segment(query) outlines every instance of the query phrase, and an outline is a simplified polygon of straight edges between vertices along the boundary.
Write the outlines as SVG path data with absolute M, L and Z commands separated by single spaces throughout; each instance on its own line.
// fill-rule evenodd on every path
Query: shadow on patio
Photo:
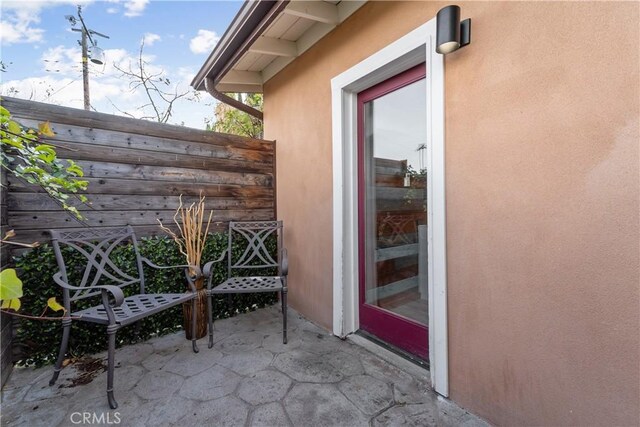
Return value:
M 482 421 L 446 400 L 437 397 L 430 389 L 426 371 L 406 363 L 394 364 L 349 341 L 340 340 L 291 311 L 290 316 L 289 344 L 282 345 L 280 313 L 275 306 L 215 322 L 214 349 L 207 349 L 205 339 L 201 340 L 202 351 L 195 355 L 182 332 L 150 340 L 144 343 L 121 348 L 116 353 L 116 396 L 121 404 L 117 411 L 110 411 L 105 396 L 106 374 L 97 360 L 90 364 L 98 367 L 95 378 L 91 380 L 80 362 L 63 369 L 58 385 L 48 387 L 52 366 L 35 369 L 16 369 L 2 392 L 2 426 L 64 426 L 82 424 L 82 416 L 103 417 L 101 422 L 131 426 L 156 425 L 274 426 L 285 425 L 303 426 L 416 425 L 487 425 Z M 105 354 L 99 354 L 100 362 Z

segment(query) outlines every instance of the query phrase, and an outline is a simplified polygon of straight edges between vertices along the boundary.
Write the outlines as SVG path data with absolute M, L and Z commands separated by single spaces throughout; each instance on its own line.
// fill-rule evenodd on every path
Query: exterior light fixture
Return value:
M 460 7 L 456 5 L 451 5 L 445 7 L 438 11 L 437 16 L 436 52 L 442 54 L 449 54 L 470 43 L 471 19 L 466 19 L 460 23 Z

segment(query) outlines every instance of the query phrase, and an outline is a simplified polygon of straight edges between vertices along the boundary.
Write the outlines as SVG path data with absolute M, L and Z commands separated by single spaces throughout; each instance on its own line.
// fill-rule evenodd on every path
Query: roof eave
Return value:
M 205 79 L 208 77 L 216 78 L 221 71 L 233 57 L 243 44 L 251 35 L 255 29 L 278 3 L 283 3 L 276 0 L 257 0 L 245 2 L 220 40 L 201 68 L 196 74 L 190 85 L 196 90 L 205 90 Z

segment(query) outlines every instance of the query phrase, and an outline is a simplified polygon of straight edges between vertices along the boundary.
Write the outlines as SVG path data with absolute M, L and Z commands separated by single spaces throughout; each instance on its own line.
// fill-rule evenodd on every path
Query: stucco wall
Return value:
M 498 424 L 638 425 L 639 421 L 640 382 L 639 161 L 639 3 L 460 2 L 463 17 L 473 17 L 472 45 L 446 58 L 446 177 L 451 399 Z M 442 3 L 410 2 L 377 2 L 368 4 L 265 85 L 265 137 L 277 140 L 278 216 L 285 221 L 287 245 L 291 259 L 290 284 L 291 305 L 329 329 L 332 321 L 332 184 L 330 79 L 435 16 Z

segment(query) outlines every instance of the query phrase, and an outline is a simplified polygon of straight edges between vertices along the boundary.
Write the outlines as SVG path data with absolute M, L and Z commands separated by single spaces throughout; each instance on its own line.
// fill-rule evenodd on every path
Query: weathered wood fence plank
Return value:
M 19 241 L 36 240 L 42 242 L 48 240 L 45 230 L 52 228 L 80 228 L 85 225 L 96 227 L 131 225 L 141 237 L 162 234 L 157 224 L 157 219 L 170 224 L 181 194 L 185 203 L 193 203 L 200 194 L 207 197 L 206 206 L 214 212 L 215 229 L 221 230 L 229 220 L 252 220 L 273 219 L 275 215 L 274 178 L 275 146 L 274 142 L 217 133 L 91 112 L 10 98 L 3 98 L 2 103 L 18 121 L 27 126 L 36 127 L 40 122 L 49 121 L 56 136 L 45 140 L 56 147 L 59 158 L 75 160 L 84 170 L 89 185 L 86 195 L 92 203 L 87 206 L 72 198 L 69 204 L 77 207 L 85 217 L 82 224 L 68 214 L 40 189 L 11 176 L 7 178 L 8 192 L 2 202 L 5 207 L 6 229 L 16 229 Z

